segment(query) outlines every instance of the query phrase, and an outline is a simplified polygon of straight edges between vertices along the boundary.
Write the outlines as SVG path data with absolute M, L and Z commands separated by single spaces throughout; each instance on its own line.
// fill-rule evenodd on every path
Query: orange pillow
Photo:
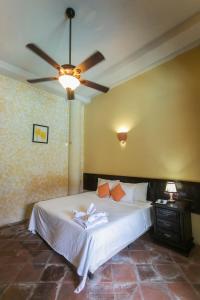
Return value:
M 113 200 L 118 201 L 120 201 L 122 197 L 126 195 L 126 194 L 122 188 L 120 184 L 117 184 L 111 191 L 111 195 L 113 199 Z
M 110 196 L 109 184 L 107 183 L 103 184 L 98 186 L 98 196 L 102 198 L 109 196 Z

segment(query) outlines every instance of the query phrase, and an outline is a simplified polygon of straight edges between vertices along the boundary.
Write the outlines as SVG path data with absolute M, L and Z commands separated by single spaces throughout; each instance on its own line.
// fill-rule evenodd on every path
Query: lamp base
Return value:
M 169 198 L 168 202 L 170 203 L 174 203 L 176 201 L 174 199 L 170 200 Z
M 170 203 L 174 203 L 175 201 L 173 198 L 173 193 L 170 193 L 170 197 L 168 201 Z

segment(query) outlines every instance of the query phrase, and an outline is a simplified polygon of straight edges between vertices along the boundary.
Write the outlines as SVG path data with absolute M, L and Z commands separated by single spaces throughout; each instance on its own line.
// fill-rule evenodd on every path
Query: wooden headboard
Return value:
M 83 173 L 83 189 L 93 191 L 97 189 L 97 182 L 99 177 L 101 178 L 115 180 L 117 179 L 123 182 L 135 183 L 144 182 L 149 182 L 148 188 L 147 197 L 149 201 L 154 201 L 160 198 L 167 198 L 168 195 L 164 193 L 167 181 L 175 181 L 176 185 L 178 193 L 177 192 L 177 197 L 179 200 L 186 199 L 191 202 L 191 211 L 195 213 L 200 214 L 200 182 L 194 182 L 174 180 L 170 180 L 147 178 L 124 176 L 113 175 L 99 174 Z

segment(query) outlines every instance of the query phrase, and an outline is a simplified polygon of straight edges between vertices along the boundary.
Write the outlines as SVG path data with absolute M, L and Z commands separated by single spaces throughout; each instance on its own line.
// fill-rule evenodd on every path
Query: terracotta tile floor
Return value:
M 173 251 L 161 246 L 154 244 L 148 234 L 146 234 L 111 259 L 96 271 L 93 280 L 87 280 L 86 288 L 78 295 L 73 293 L 74 289 L 78 282 L 78 279 L 72 267 L 66 263 L 65 259 L 54 252 L 39 236 L 30 234 L 27 229 L 27 223 L 22 223 L 5 227 L 0 229 L 0 300 L 107 300 L 172 300 L 191 300 L 200 299 L 200 247 L 196 246 L 192 250 L 189 257 L 185 257 Z

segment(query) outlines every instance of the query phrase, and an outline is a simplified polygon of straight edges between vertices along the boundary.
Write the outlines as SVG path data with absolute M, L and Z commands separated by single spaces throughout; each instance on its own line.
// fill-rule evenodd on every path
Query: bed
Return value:
M 86 281 L 88 272 L 94 273 L 97 269 L 100 266 L 147 231 L 152 224 L 151 215 L 151 206 L 149 202 L 136 202 L 132 204 L 116 202 L 108 198 L 100 199 L 95 192 L 87 192 L 76 195 L 42 201 L 34 205 L 29 225 L 29 230 L 33 233 L 37 233 L 58 253 L 62 255 L 72 264 L 76 267 L 77 273 L 81 278 L 80 284 L 74 292 L 78 293 L 84 288 Z M 73 221 L 73 210 L 86 210 L 92 202 L 98 210 L 108 212 L 109 223 L 99 225 L 93 228 L 85 230 Z

